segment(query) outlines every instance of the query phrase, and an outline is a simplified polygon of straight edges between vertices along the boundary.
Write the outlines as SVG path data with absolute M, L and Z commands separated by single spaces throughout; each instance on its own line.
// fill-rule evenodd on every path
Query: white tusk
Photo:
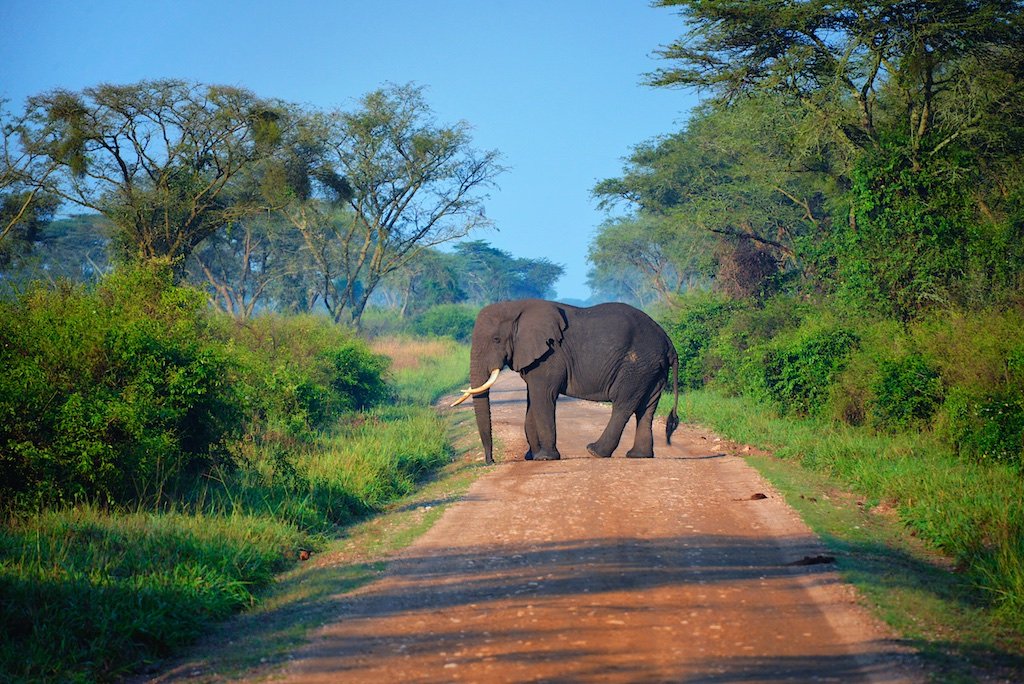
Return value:
M 463 390 L 463 396 L 451 405 L 451 407 L 457 406 L 473 395 L 480 394 L 488 390 L 496 381 L 500 372 L 500 368 L 497 368 L 492 371 L 490 376 L 486 382 L 480 386 L 476 388 L 471 387 L 467 390 Z
M 482 385 L 476 388 L 471 388 L 463 391 L 472 395 L 478 394 L 488 390 L 496 381 L 500 372 L 500 368 L 495 368 L 491 373 L 487 381 Z

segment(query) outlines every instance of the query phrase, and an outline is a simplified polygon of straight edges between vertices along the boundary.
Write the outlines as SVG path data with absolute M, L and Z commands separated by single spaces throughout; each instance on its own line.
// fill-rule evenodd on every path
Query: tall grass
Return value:
M 921 538 L 953 558 L 988 595 L 997 613 L 1017 631 L 1024 631 L 1024 482 L 1015 466 L 965 461 L 930 433 L 887 436 L 820 419 L 781 418 L 748 398 L 725 397 L 708 390 L 689 392 L 680 403 L 681 419 L 708 425 L 730 438 L 771 450 L 780 457 L 797 460 L 806 467 L 830 475 L 870 499 L 895 504 L 902 521 Z
M 429 403 L 467 378 L 466 350 L 451 342 L 391 340 L 379 349 L 392 359 L 393 404 L 341 416 L 331 429 L 291 441 L 276 439 L 246 442 L 237 446 L 237 467 L 212 468 L 175 502 L 161 511 L 123 511 L 82 506 L 10 518 L 0 532 L 0 681 L 109 681 L 164 657 L 201 635 L 207 625 L 251 604 L 278 572 L 295 562 L 300 548 L 315 548 L 346 524 L 412 491 L 423 476 L 450 459 L 446 418 Z

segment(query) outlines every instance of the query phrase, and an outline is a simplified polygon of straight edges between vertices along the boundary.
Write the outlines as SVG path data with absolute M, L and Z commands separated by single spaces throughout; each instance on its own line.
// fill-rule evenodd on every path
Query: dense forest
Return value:
M 824 415 L 885 430 L 941 426 L 957 449 L 977 457 L 1020 464 L 1024 431 L 1024 326 L 1024 30 L 1020 2 L 859 3 L 691 2 L 664 0 L 655 4 L 676 9 L 690 32 L 658 52 L 666 66 L 646 78 L 653 87 L 697 87 L 706 97 L 681 131 L 636 145 L 620 177 L 598 182 L 592 193 L 611 213 L 592 243 L 590 284 L 596 293 L 659 307 L 678 329 L 690 387 L 711 383 L 729 391 L 759 396 L 795 413 Z

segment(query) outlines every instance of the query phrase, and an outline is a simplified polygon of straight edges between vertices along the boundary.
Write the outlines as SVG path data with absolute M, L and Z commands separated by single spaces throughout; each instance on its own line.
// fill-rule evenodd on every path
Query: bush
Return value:
M 108 505 L 162 500 L 180 477 L 216 465 L 231 466 L 242 448 L 239 439 L 246 432 L 252 441 L 278 438 L 310 439 L 312 431 L 324 430 L 342 415 L 380 403 L 390 395 L 384 379 L 387 358 L 374 354 L 352 333 L 322 318 L 265 316 L 242 325 L 208 314 L 202 292 L 174 285 L 169 267 L 156 265 L 123 270 L 106 277 L 96 288 L 66 285 L 51 290 L 38 285 L 22 297 L 0 304 L 0 363 L 6 370 L 0 377 L 0 497 L 7 508 L 33 508 L 41 504 L 97 501 Z
M 913 353 L 899 359 L 882 361 L 879 368 L 879 374 L 872 387 L 874 398 L 871 404 L 872 416 L 877 427 L 891 431 L 919 428 L 928 424 L 943 401 L 944 389 L 938 372 L 921 354 Z
M 831 386 L 838 373 L 844 369 L 854 348 L 858 343 L 858 337 L 845 328 L 803 328 L 789 339 L 778 340 L 765 347 L 761 358 L 765 390 L 770 398 L 783 412 L 802 416 L 820 415 L 828 400 Z
M 806 312 L 807 307 L 789 298 L 778 297 L 765 301 L 764 306 L 742 307 L 735 305 L 730 318 L 710 344 L 704 366 L 706 370 L 714 371 L 714 386 L 732 396 L 743 395 L 768 399 L 762 367 L 762 348 L 776 337 L 797 328 Z
M 238 385 L 250 402 L 250 432 L 299 439 L 311 438 L 313 432 L 326 429 L 345 413 L 375 405 L 388 397 L 389 393 L 384 378 L 388 365 L 386 357 L 375 354 L 349 330 L 334 324 L 326 318 L 310 315 L 286 316 L 269 313 L 241 324 L 227 317 L 220 317 L 219 338 L 233 350 L 239 369 Z
M 470 305 L 450 304 L 444 304 L 433 307 L 417 317 L 414 322 L 413 329 L 417 334 L 427 336 L 448 337 L 460 342 L 468 342 L 471 338 L 477 312 L 476 308 Z
M 984 393 L 956 388 L 950 393 L 944 407 L 945 419 L 944 429 L 949 441 L 959 454 L 978 461 L 1006 462 L 1019 468 L 1024 467 L 1024 396 L 1017 392 L 1009 391 Z
M 223 348 L 203 337 L 204 296 L 196 290 L 172 287 L 170 268 L 157 266 L 126 270 L 107 277 L 96 289 L 65 285 L 51 291 L 38 286 L 19 299 L 0 304 L 0 363 L 6 371 L 0 375 L 0 490 L 8 507 L 97 499 L 108 504 L 161 497 L 164 487 L 184 472 L 227 458 L 226 441 L 240 433 L 243 406 L 229 381 L 233 364 Z
M 714 338 L 728 322 L 732 314 L 739 305 L 729 300 L 715 296 L 701 294 L 682 299 L 683 309 L 676 322 L 667 324 L 665 328 L 677 351 L 679 358 L 679 378 L 681 386 L 688 389 L 699 389 L 713 376 L 716 369 L 709 362 L 707 352 Z

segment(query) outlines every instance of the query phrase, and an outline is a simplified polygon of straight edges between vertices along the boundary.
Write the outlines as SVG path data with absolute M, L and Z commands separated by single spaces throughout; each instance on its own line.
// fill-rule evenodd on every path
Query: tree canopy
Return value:
M 676 9 L 687 33 L 658 52 L 667 65 L 647 77 L 657 87 L 696 87 L 709 96 L 680 132 L 637 145 L 620 176 L 599 182 L 593 191 L 604 207 L 628 212 L 601 227 L 591 252 L 596 274 L 608 282 L 615 267 L 608 246 L 631 225 L 643 224 L 634 253 L 657 253 L 668 261 L 658 270 L 683 274 L 691 268 L 691 257 L 664 251 L 666 225 L 673 241 L 687 235 L 710 263 L 713 287 L 736 296 L 761 296 L 786 288 L 828 296 L 860 311 L 906 319 L 937 305 L 969 305 L 1013 297 L 1022 285 L 1024 108 L 1024 3 L 987 1 L 832 3 L 786 1 L 660 0 L 658 6 Z
M 241 180 L 256 172 L 261 162 L 269 158 L 288 124 L 285 105 L 261 98 L 242 88 L 205 85 L 174 80 L 159 80 L 126 85 L 100 85 L 77 92 L 58 90 L 30 97 L 21 131 L 23 150 L 40 160 L 29 170 L 31 185 L 73 204 L 105 215 L 116 228 L 115 240 L 123 255 L 130 259 L 167 258 L 179 265 L 202 241 L 239 218 L 263 208 L 262 203 L 246 194 Z

